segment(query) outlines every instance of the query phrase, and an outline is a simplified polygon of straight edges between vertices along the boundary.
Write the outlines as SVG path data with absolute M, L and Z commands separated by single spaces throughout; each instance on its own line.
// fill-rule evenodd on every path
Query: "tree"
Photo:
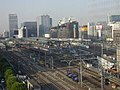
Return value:
M 12 75 L 10 74 L 14 75 L 14 73 L 12 69 L 7 69 L 4 74 L 5 76 L 6 81 L 7 80 L 9 76 L 10 75 Z
M 15 76 L 11 75 L 10 74 L 7 80 L 7 84 L 6 82 L 7 86 L 7 90 L 11 90 L 12 85 L 17 81 L 17 78 Z M 14 90 L 13 88 L 12 90 Z
M 27 90 L 27 87 L 26 89 L 25 84 L 19 82 L 15 82 L 12 86 L 10 90 Z

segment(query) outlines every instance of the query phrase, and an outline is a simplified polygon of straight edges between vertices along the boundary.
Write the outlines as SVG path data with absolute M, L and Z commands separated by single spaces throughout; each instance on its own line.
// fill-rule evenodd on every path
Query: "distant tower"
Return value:
M 16 14 L 9 14 L 9 31 L 10 35 L 8 36 L 13 37 L 14 35 L 14 31 L 18 30 L 18 19 Z
M 49 15 L 43 15 L 38 17 L 37 18 L 37 37 L 43 37 L 45 33 L 46 34 L 49 34 L 50 33 L 50 29 L 52 26 L 52 17 L 51 19 Z
M 37 25 L 37 37 L 38 37 L 42 36 L 40 34 L 40 29 L 41 21 L 41 17 L 39 15 L 36 19 Z
M 42 15 L 41 17 L 41 21 L 42 29 L 44 32 L 44 34 L 49 34 L 50 29 L 52 24 L 52 17 L 51 19 L 49 15 Z
M 27 30 L 27 37 L 37 37 L 37 22 L 33 21 L 31 22 L 24 22 L 22 23 L 23 27 L 22 25 L 23 28 L 25 26 Z

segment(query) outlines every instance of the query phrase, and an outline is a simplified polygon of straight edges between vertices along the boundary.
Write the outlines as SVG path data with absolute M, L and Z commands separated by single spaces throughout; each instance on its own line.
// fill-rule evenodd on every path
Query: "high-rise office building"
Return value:
M 49 34 L 50 33 L 50 29 L 52 25 L 52 17 L 51 19 L 49 15 L 42 15 L 41 17 L 37 17 L 37 36 L 40 37 L 44 37 L 45 34 Z M 40 21 L 41 21 L 41 22 L 40 23 Z
M 44 37 L 45 34 L 49 34 L 50 33 L 50 29 L 52 25 L 52 17 L 51 19 L 49 15 L 43 15 L 38 17 L 37 18 L 37 36 L 40 37 Z
M 23 24 L 22 22 L 22 27 L 26 27 L 27 33 L 27 35 L 25 36 L 30 37 L 37 37 L 37 23 L 35 22 L 24 22 Z
M 40 33 L 40 29 L 41 21 L 41 17 L 39 15 L 36 19 L 37 25 L 37 37 L 41 36 Z
M 9 27 L 10 37 L 12 37 L 16 34 L 14 33 L 17 29 L 18 31 L 18 19 L 16 14 L 9 14 Z
M 47 28 L 51 27 L 51 25 L 52 21 L 51 23 L 52 20 L 49 15 L 42 15 L 41 18 L 41 24 Z

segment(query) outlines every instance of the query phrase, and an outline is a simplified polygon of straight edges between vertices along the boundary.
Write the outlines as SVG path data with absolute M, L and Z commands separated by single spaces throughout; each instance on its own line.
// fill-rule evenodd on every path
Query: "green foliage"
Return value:
M 11 90 L 12 85 L 17 81 L 17 78 L 14 76 L 13 75 L 9 75 L 9 76 L 6 82 L 7 86 L 7 90 Z M 12 90 L 14 90 L 13 88 Z
M 7 80 L 9 76 L 10 75 L 14 75 L 14 73 L 12 69 L 7 69 L 4 74 L 5 76 L 6 81 Z
M 6 59 L 1 55 L 0 56 L 0 70 L 2 73 L 2 75 L 3 73 L 6 81 L 7 89 L 8 90 L 27 90 L 25 84 L 18 82 L 17 83 L 17 79 L 14 72 L 12 68 Z
M 12 86 L 10 90 L 27 90 L 25 86 L 25 84 L 19 82 L 15 82 Z

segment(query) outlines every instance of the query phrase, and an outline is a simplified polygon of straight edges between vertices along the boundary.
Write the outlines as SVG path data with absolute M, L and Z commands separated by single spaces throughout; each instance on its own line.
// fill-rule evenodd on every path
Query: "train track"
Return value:
M 48 87 L 49 88 L 49 90 L 51 90 L 50 88 L 52 87 L 50 87 L 50 84 L 46 83 L 46 81 L 43 79 L 41 79 L 39 75 L 36 76 L 35 75 L 33 76 L 34 73 L 36 73 L 36 71 L 39 71 L 39 69 L 35 67 L 34 65 L 29 65 L 30 66 L 23 64 L 23 63 L 27 63 L 27 60 L 25 60 L 26 58 L 23 59 L 22 57 L 20 57 L 18 53 L 13 53 L 13 52 L 7 52 L 6 56 L 7 55 L 7 57 L 10 59 L 11 62 L 15 64 L 14 62 L 16 62 L 16 60 L 18 60 L 19 57 L 20 63 L 22 63 L 23 64 L 22 66 L 23 68 L 22 69 L 25 74 L 27 74 L 30 78 L 33 78 L 37 83 L 41 84 L 41 81 L 42 81 L 42 83 L 44 83 L 46 85 L 46 87 Z M 50 83 L 52 83 L 56 88 L 60 90 L 67 90 L 64 87 L 62 87 L 62 85 L 60 85 L 60 83 L 57 83 L 50 78 L 47 78 L 50 81 Z M 34 69 L 31 70 L 30 67 L 33 67 Z M 45 76 L 45 74 L 41 74 L 42 76 Z M 12 57 L 11 57 L 12 56 Z M 11 61 L 12 60 L 12 61 Z M 71 89 L 70 90 L 71 90 Z
M 46 82 L 39 78 L 32 75 L 36 73 L 33 68 L 33 70 L 29 69 L 31 68 L 27 66 L 29 65 L 23 65 L 25 64 L 21 65 L 24 66 L 20 68 L 22 68 L 22 72 L 24 72 L 28 77 L 33 79 L 35 82 L 39 83 L 39 85 L 41 85 L 40 81 L 42 81 L 42 84 L 45 84 L 48 89 L 51 90 L 51 88 Z M 3 52 L 3 56 L 4 54 L 6 58 L 7 56 L 7 58 L 13 65 L 17 64 L 15 63 L 17 59 L 18 61 L 18 57 L 22 62 L 20 63 L 28 63 L 20 57 L 16 55 L 12 52 Z M 12 56 L 12 57 L 11 58 L 11 56 Z
M 60 80 L 60 79 L 57 81 L 52 80 L 51 79 L 51 78 L 47 78 L 52 82 L 54 82 L 52 83 L 53 85 L 56 84 L 54 85 L 58 87 L 59 86 L 60 90 L 66 90 L 60 87 L 63 87 L 59 85 L 60 84 L 58 81 Z M 64 83 L 66 87 L 67 86 L 70 87 L 74 85 L 72 85 L 73 83 L 69 86 L 69 85 Z M 48 76 L 54 77 L 54 78 L 56 77 L 51 75 L 53 74 L 48 73 Z M 57 82 L 59 83 L 57 86 L 57 83 L 54 83 Z M 42 75 L 44 73 L 43 71 Z M 44 74 L 43 76 L 45 76 Z M 55 68 L 55 67 L 54 66 L 54 68 Z M 41 75 L 41 74 L 40 73 L 40 75 Z M 63 81 L 61 81 L 61 82 L 62 82 Z M 68 83 L 68 82 L 67 81 L 67 83 Z M 63 84 L 63 86 L 64 86 L 64 85 Z
M 86 74 L 87 74 L 92 77 L 93 79 L 99 82 L 99 86 L 100 86 L 100 74 L 98 74 L 99 73 L 87 68 L 84 68 L 84 70 L 85 70 Z M 30 67 L 28 68 L 26 67 L 26 68 L 23 68 L 25 72 L 27 72 L 28 75 L 32 75 L 33 73 L 35 73 L 40 70 L 39 69 L 35 67 L 35 65 L 30 65 Z M 118 85 L 119 84 L 119 82 L 117 82 L 117 80 L 114 80 L 112 79 L 110 80 L 112 82 L 112 81 L 116 84 Z M 10 56 L 14 55 L 10 52 L 8 54 L 9 55 L 9 59 L 10 59 Z M 56 65 L 56 66 L 54 66 L 55 69 L 57 69 L 57 67 L 56 67 L 58 63 L 54 63 L 54 65 Z M 21 59 L 21 57 L 19 55 L 16 56 L 16 59 L 20 58 Z M 35 78 L 37 78 L 37 82 L 39 82 L 41 80 L 37 78 L 37 77 L 39 77 L 39 76 L 36 77 Z M 26 60 L 23 60 L 23 62 L 22 63 L 27 63 L 27 61 Z M 30 67 L 33 67 L 34 69 L 30 71 Z M 94 83 L 94 82 L 91 82 L 91 80 L 88 80 L 89 82 Z M 44 80 L 42 80 L 44 84 L 45 83 L 46 84 Z M 31 61 L 30 62 L 31 64 L 33 64 L 33 63 L 31 63 Z M 63 73 L 60 69 L 59 71 L 61 71 Z M 47 87 L 49 87 L 49 85 Z M 34 78 L 32 77 L 32 78 Z M 15 53 L 14 53 L 15 54 Z M 12 59 L 12 58 L 11 58 Z M 13 60 L 14 61 L 14 60 Z M 24 66 L 24 65 L 23 66 Z M 36 79 L 35 79 L 36 80 Z M 52 82 L 52 81 L 51 81 Z M 96 83 L 95 83 L 96 84 Z M 55 85 L 54 85 L 55 86 Z M 57 85 L 56 86 L 57 86 Z
M 89 73 L 90 75 L 96 78 L 96 76 L 98 76 L 97 78 L 99 77 L 98 73 L 95 72 L 91 72 L 90 70 L 86 69 L 86 72 Z M 54 69 L 58 70 L 59 72 L 64 73 L 64 72 L 62 72 L 62 70 L 61 69 L 56 69 L 61 66 L 61 65 L 54 61 L 54 66 L 53 67 L 54 67 Z M 100 82 L 97 81 L 96 82 L 92 82 L 93 83 L 100 87 Z M 89 82 L 91 82 L 91 79 L 89 79 Z M 77 83 L 74 86 L 76 86 Z M 73 84 L 70 84 L 73 85 Z M 66 67 L 65 67 L 66 68 Z M 92 79 L 93 80 L 93 79 Z M 94 79 L 95 80 L 95 79 Z M 96 82 L 97 82 L 97 83 Z
M 67 90 L 62 85 L 58 84 L 58 81 L 56 80 L 51 79 L 50 76 L 49 77 L 47 76 L 48 74 L 45 74 L 45 73 L 40 73 L 40 75 L 44 76 L 45 78 L 47 78 L 48 81 L 50 81 L 56 88 L 60 90 Z M 49 74 L 49 75 L 51 75 Z

